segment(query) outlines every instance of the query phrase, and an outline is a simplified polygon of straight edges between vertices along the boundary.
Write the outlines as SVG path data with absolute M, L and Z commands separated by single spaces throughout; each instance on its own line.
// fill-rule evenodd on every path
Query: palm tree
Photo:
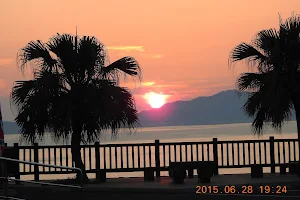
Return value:
M 252 124 L 255 134 L 262 134 L 266 124 L 270 124 L 274 129 L 280 132 L 283 124 L 285 120 L 289 120 L 293 111 L 295 111 L 297 123 L 298 142 L 300 138 L 300 50 L 300 15 L 293 15 L 283 22 L 280 17 L 279 30 L 274 29 L 262 30 L 256 35 L 251 43 L 241 43 L 233 49 L 230 55 L 231 63 L 239 61 L 246 60 L 250 68 L 254 68 L 253 72 L 241 74 L 237 81 L 238 90 L 242 92 L 246 91 L 249 95 L 248 99 L 244 106 L 245 111 L 250 116 L 255 118 Z
M 106 130 L 110 130 L 114 136 L 119 129 L 124 127 L 129 128 L 130 131 L 138 125 L 138 118 L 133 97 L 129 90 L 118 85 L 119 74 L 123 72 L 141 80 L 141 71 L 138 63 L 133 57 L 125 57 L 108 65 L 108 60 L 107 53 L 103 44 L 94 37 L 85 36 L 80 39 L 69 34 L 58 34 L 45 43 L 38 40 L 29 42 L 20 52 L 18 57 L 21 71 L 31 62 L 33 69 L 33 80 L 17 81 L 12 90 L 12 103 L 17 106 L 18 114 L 14 121 L 21 127 L 21 139 L 26 141 L 32 143 L 38 140 L 42 140 L 45 132 L 50 132 L 55 140 L 66 140 L 71 139 L 71 147 L 72 159 L 76 166 L 82 169 L 84 173 L 84 179 L 87 180 L 84 164 L 81 159 L 81 151 L 80 144 L 92 142 L 98 140 L 100 133 Z

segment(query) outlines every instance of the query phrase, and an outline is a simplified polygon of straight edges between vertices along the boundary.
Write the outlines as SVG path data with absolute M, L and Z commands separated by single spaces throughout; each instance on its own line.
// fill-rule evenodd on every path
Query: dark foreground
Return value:
M 169 199 L 169 198 L 176 199 L 202 199 L 206 200 L 225 199 L 241 199 L 239 200 L 248 199 L 255 199 L 255 200 L 259 199 L 263 200 L 268 199 L 276 199 L 280 198 L 291 199 L 300 199 L 300 192 L 290 192 L 284 195 L 263 195 L 259 194 L 245 195 L 227 195 L 221 194 L 217 195 L 209 194 L 180 193 L 157 193 L 153 192 L 149 193 L 145 192 L 142 193 L 138 192 L 129 192 L 107 191 L 88 191 L 84 192 L 83 199 L 86 200 L 112 199 L 129 198 L 133 199 L 147 198 L 147 199 L 151 198 L 152 200 L 164 198 Z M 62 189 L 59 190 L 47 187 L 34 190 L 29 190 L 24 188 L 16 190 L 19 198 L 23 198 L 31 200 L 81 200 L 81 195 L 79 191 L 66 190 Z
M 211 184 L 205 185 L 198 185 L 197 178 L 187 179 L 184 185 L 174 185 L 168 177 L 162 177 L 153 182 L 145 182 L 140 178 L 109 179 L 106 183 L 94 184 L 85 185 L 83 189 L 83 198 L 81 198 L 81 193 L 80 189 L 68 188 L 63 188 L 51 186 L 43 186 L 30 184 L 10 185 L 10 190 L 12 194 L 10 196 L 32 200 L 89 200 L 131 198 L 137 199 L 146 198 L 151 198 L 155 200 L 163 198 L 182 199 L 186 200 L 191 199 L 205 199 L 209 200 L 222 199 L 242 199 L 240 200 L 248 199 L 263 200 L 283 198 L 288 199 L 300 199 L 300 179 L 298 176 L 288 175 L 283 176 L 275 175 L 264 175 L 264 178 L 258 179 L 253 179 L 248 175 L 221 175 L 213 177 Z M 218 191 L 212 194 L 213 191 L 206 190 L 206 194 L 196 194 L 197 187 L 217 187 Z M 266 186 L 272 188 L 269 194 L 261 191 L 260 186 Z M 276 194 L 276 186 L 285 187 L 285 189 L 277 190 L 277 192 L 281 192 L 281 194 Z M 235 187 L 235 191 L 232 190 L 228 192 L 228 187 Z M 245 190 L 245 187 L 252 187 L 253 191 Z M 227 186 L 227 190 L 223 189 Z M 245 194 L 241 194 L 243 190 Z M 224 194 L 226 193 L 233 193 L 231 194 Z

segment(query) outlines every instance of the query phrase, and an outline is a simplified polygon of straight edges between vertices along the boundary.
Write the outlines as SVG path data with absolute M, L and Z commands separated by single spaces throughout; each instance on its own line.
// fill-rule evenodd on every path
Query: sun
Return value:
M 155 92 L 145 93 L 145 98 L 149 104 L 152 108 L 159 108 L 165 104 L 165 96 L 161 94 L 153 93 Z

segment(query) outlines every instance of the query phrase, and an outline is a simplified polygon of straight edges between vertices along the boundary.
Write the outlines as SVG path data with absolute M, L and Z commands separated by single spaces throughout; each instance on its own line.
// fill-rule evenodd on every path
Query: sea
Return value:
M 217 138 L 219 141 L 246 140 L 254 140 L 267 139 L 271 136 L 273 136 L 277 139 L 292 139 L 297 138 L 297 129 L 295 121 L 288 121 L 284 125 L 280 134 L 268 126 L 264 131 L 262 135 L 255 135 L 252 130 L 251 123 L 226 124 L 210 125 L 201 125 L 179 126 L 151 127 L 141 127 L 131 132 L 125 129 L 119 131 L 117 137 L 111 137 L 110 132 L 104 132 L 100 137 L 100 144 L 133 143 L 147 143 L 154 142 L 154 140 L 160 140 L 160 142 L 191 142 L 212 141 L 213 138 Z M 24 141 L 20 141 L 19 134 L 5 134 L 5 142 L 8 146 L 12 146 L 14 142 L 20 145 L 28 145 Z M 139 177 L 143 176 L 143 172 L 127 172 L 123 173 L 108 173 L 107 178 L 128 177 Z M 38 141 L 39 145 L 69 144 L 71 141 L 59 141 L 55 143 L 52 139 L 50 134 L 46 134 L 43 141 Z M 220 174 L 249 173 L 250 169 L 243 168 L 241 169 L 220 169 Z M 74 177 L 74 175 L 41 175 L 41 179 L 61 179 Z M 23 176 L 22 179 L 32 179 L 32 176 Z M 95 178 L 92 173 L 89 178 Z M 166 171 L 161 175 L 167 175 Z

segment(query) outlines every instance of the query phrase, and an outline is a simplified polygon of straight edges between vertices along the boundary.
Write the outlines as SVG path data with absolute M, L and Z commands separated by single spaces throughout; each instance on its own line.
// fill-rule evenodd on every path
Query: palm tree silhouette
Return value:
M 45 132 L 49 131 L 55 140 L 68 140 L 71 136 L 71 145 L 72 159 L 76 166 L 82 169 L 84 173 L 84 179 L 87 180 L 84 164 L 81 159 L 81 151 L 80 144 L 92 142 L 99 139 L 99 134 L 105 130 L 110 130 L 114 136 L 120 128 L 124 127 L 129 128 L 130 131 L 138 125 L 138 118 L 133 97 L 129 90 L 118 85 L 119 75 L 123 72 L 141 80 L 141 71 L 138 63 L 133 57 L 125 57 L 108 65 L 108 57 L 104 45 L 94 37 L 85 36 L 81 38 L 67 34 L 58 34 L 45 43 L 38 40 L 29 42 L 19 53 L 20 69 L 24 70 L 28 63 L 32 63 L 33 69 L 33 80 L 17 81 L 12 90 L 12 103 L 17 106 L 18 114 L 15 120 L 17 124 L 21 127 L 21 139 L 32 143 L 43 138 Z
M 262 134 L 266 124 L 270 124 L 274 129 L 280 132 L 284 121 L 290 119 L 293 109 L 296 115 L 298 136 L 298 142 L 300 138 L 300 67 L 300 15 L 293 15 L 283 22 L 280 17 L 279 30 L 274 29 L 262 30 L 255 36 L 251 43 L 241 43 L 233 49 L 230 55 L 231 64 L 238 61 L 244 60 L 248 61 L 248 67 L 256 69 L 252 73 L 242 73 L 237 80 L 237 86 L 239 91 L 247 91 L 249 95 L 248 99 L 244 106 L 246 113 L 250 116 L 255 118 L 252 124 L 255 134 Z

